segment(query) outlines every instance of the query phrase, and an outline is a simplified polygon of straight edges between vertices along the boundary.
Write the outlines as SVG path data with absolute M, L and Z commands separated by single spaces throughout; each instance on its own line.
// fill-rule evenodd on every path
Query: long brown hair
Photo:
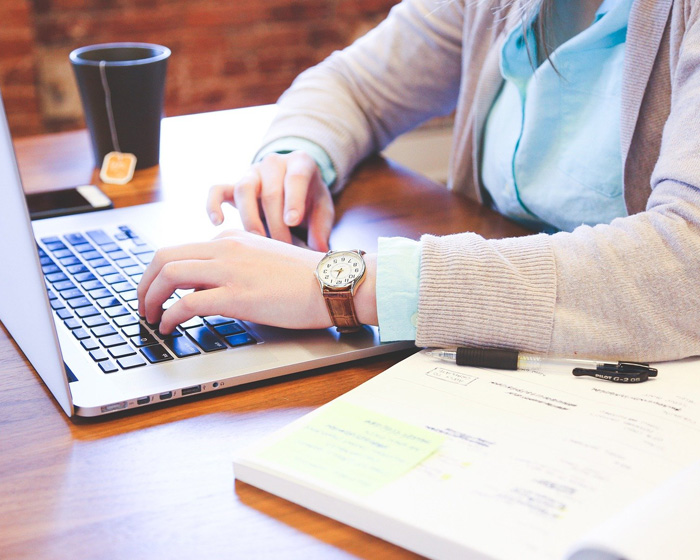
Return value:
M 539 61 L 549 60 L 551 51 L 547 41 L 547 31 L 554 7 L 554 0 L 541 0 L 537 15 L 534 24 L 534 30 L 537 42 L 538 55 Z

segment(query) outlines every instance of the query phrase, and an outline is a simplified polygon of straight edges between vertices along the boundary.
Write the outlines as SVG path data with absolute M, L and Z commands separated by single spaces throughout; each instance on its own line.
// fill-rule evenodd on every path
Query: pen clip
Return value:
M 651 377 L 657 377 L 658 370 L 649 366 L 649 364 L 638 362 L 619 362 L 617 363 L 604 363 L 597 366 L 596 369 L 576 368 L 572 371 L 573 375 L 578 376 L 589 376 L 618 383 L 638 383 L 647 381 Z

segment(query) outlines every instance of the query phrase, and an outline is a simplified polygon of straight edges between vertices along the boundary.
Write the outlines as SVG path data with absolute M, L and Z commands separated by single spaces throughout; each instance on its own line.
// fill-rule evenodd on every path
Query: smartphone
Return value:
M 25 195 L 31 219 L 39 219 L 109 209 L 114 207 L 112 202 L 96 185 L 82 185 L 64 189 L 31 193 Z

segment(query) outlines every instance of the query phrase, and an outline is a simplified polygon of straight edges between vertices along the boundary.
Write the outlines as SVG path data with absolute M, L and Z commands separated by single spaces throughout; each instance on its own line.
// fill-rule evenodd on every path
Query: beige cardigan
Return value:
M 635 0 L 630 16 L 622 93 L 621 149 L 624 163 L 624 190 L 629 216 L 598 227 L 581 226 L 572 232 L 490 241 L 470 232 L 446 237 L 423 236 L 421 240 L 421 281 L 416 345 L 423 346 L 471 345 L 510 348 L 561 355 L 584 355 L 618 359 L 661 360 L 700 354 L 700 11 L 699 0 Z M 320 65 L 302 74 L 279 101 L 280 112 L 265 141 L 287 136 L 302 136 L 322 145 L 330 155 L 339 174 L 339 189 L 355 165 L 370 153 L 381 149 L 398 135 L 429 118 L 456 110 L 455 139 L 451 157 L 449 187 L 481 201 L 478 170 L 480 137 L 485 117 L 501 85 L 497 55 L 506 31 L 520 19 L 508 1 L 498 8 L 482 0 L 403 0 L 380 26 L 343 51 L 335 53 Z

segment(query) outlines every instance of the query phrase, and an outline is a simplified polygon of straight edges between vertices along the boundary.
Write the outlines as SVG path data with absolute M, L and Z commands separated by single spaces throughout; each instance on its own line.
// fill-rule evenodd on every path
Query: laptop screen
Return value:
M 56 332 L 30 221 L 3 102 L 0 95 L 0 270 L 0 319 L 68 415 L 72 416 L 73 408 Z

